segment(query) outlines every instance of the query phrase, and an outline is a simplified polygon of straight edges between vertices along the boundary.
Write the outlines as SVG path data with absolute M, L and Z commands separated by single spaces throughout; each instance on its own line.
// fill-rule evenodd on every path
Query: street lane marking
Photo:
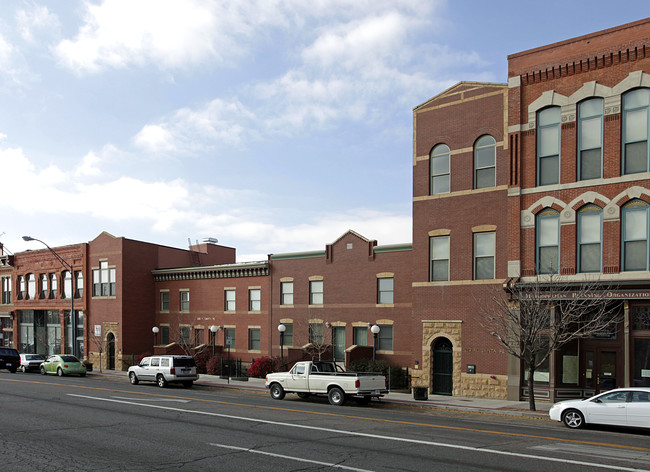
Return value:
M 281 411 L 311 415 L 336 417 L 388 423 L 395 424 L 408 425 L 439 429 L 474 432 L 486 434 L 534 439 L 541 439 L 550 441 L 584 445 L 589 445 L 650 452 L 650 448 L 592 441 L 544 436 L 483 429 L 415 422 L 409 422 L 401 420 L 394 420 L 351 415 L 347 415 L 339 413 L 321 412 L 295 409 L 283 407 L 275 407 L 255 405 L 243 403 L 210 399 L 190 398 L 190 400 L 201 402 L 277 411 Z M 133 395 L 151 396 L 167 398 L 189 399 L 184 397 L 161 393 L 157 394 L 146 391 L 138 392 L 113 388 L 93 387 L 84 385 L 41 381 L 29 381 L 25 380 L 0 378 L 0 381 L 22 383 L 30 383 L 61 387 L 73 387 L 86 390 L 127 393 Z
M 190 400 L 170 398 L 135 398 L 115 396 L 111 398 L 126 400 L 137 401 L 160 402 L 170 402 L 185 403 L 189 403 L 192 401 Z
M 374 472 L 371 470 L 346 466 L 339 464 L 306 459 L 285 455 L 273 453 L 247 448 L 226 445 L 213 443 L 209 443 L 209 445 L 217 447 L 241 451 L 250 453 L 266 455 L 268 456 L 313 464 L 329 467 L 355 471 L 360 472 Z
M 177 412 L 207 416 L 279 426 L 345 435 L 399 442 L 430 446 L 506 456 L 515 457 L 583 466 L 612 470 L 627 471 L 631 472 L 638 471 L 650 472 L 650 469 L 642 469 L 632 468 L 566 459 L 555 458 L 483 448 L 443 443 L 432 441 L 404 438 L 366 433 L 303 425 L 231 415 L 178 408 L 166 406 L 130 402 L 108 398 L 104 398 L 73 394 L 66 394 L 74 397 L 106 402 L 110 402 Z

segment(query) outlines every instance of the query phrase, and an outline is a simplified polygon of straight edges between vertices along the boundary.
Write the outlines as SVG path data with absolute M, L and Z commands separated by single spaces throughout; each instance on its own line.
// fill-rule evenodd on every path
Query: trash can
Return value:
M 427 400 L 428 398 L 428 389 L 425 387 L 414 387 L 413 390 L 413 394 L 414 400 Z

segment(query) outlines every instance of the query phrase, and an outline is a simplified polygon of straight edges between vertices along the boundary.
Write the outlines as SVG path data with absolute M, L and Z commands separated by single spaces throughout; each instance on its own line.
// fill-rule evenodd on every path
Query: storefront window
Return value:
M 650 306 L 638 306 L 636 307 L 631 307 L 630 311 L 632 326 L 632 330 L 650 330 Z
M 579 364 L 579 359 L 577 347 L 577 343 L 570 344 L 572 345 L 567 346 L 561 351 L 559 367 L 560 371 L 560 382 L 563 384 L 576 385 L 578 384 Z
M 634 339 L 634 373 L 633 386 L 638 387 L 642 386 L 646 387 L 650 386 L 650 339 Z

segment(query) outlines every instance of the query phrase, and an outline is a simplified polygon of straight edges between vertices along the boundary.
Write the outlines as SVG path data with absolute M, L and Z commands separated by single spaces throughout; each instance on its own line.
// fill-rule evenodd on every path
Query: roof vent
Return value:
M 218 238 L 208 237 L 203 239 L 203 242 L 209 244 L 217 244 L 218 242 Z

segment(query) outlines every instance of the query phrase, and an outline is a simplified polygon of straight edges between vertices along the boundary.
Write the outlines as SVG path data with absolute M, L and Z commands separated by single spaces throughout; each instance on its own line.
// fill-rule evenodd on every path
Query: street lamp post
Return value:
M 155 350 L 155 346 L 157 343 L 157 333 L 159 332 L 159 328 L 156 326 L 155 325 L 152 329 L 153 334 L 154 338 L 154 342 L 153 344 Z
M 277 328 L 280 333 L 280 337 L 281 357 L 281 363 L 283 363 L 283 352 L 284 338 L 284 334 L 286 330 L 286 326 L 285 325 L 281 323 Z
M 216 356 L 215 355 L 216 334 L 220 327 L 218 326 L 212 325 L 208 328 L 212 334 L 212 348 L 213 346 L 212 353 L 212 357 Z
M 74 307 L 74 300 L 76 288 L 75 285 L 75 279 L 73 265 L 66 262 L 61 256 L 42 240 L 28 236 L 24 236 L 21 238 L 25 241 L 37 241 L 44 245 L 56 258 L 64 267 L 70 271 L 71 283 L 71 292 L 70 296 L 71 304 L 70 314 L 71 318 L 72 342 L 72 354 L 78 358 L 78 352 L 76 339 L 77 335 L 77 322 Z M 64 288 L 65 286 L 65 279 L 64 281 Z
M 375 361 L 376 357 L 377 342 L 378 336 L 379 331 L 380 333 L 380 327 L 376 324 L 371 327 L 371 331 L 373 335 L 373 362 Z

